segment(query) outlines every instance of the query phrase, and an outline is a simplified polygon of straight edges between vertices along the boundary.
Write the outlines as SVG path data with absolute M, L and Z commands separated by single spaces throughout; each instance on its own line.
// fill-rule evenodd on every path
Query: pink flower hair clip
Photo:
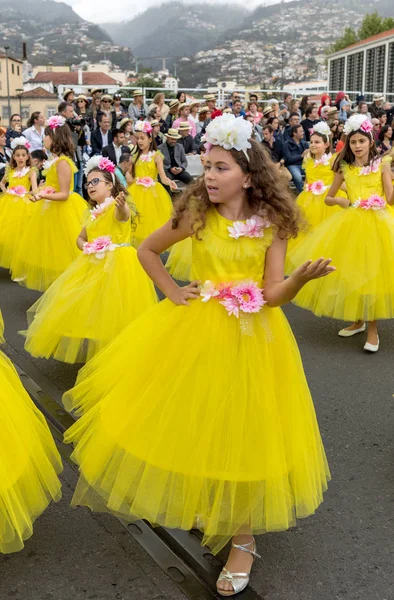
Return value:
M 112 161 L 105 157 L 101 157 L 98 164 L 99 169 L 110 173 L 114 173 L 116 168 L 115 164 Z
M 367 118 L 361 125 L 359 129 L 365 133 L 366 133 L 370 134 L 373 130 L 373 126 L 371 122 Z
M 47 124 L 51 129 L 52 130 L 54 130 L 64 125 L 66 121 L 66 119 L 60 115 L 54 115 L 48 119 Z
M 106 157 L 98 156 L 96 155 L 89 159 L 84 170 L 85 176 L 86 176 L 94 169 L 98 168 L 99 170 L 109 172 L 114 180 L 115 175 L 114 175 L 116 167 L 114 163 Z

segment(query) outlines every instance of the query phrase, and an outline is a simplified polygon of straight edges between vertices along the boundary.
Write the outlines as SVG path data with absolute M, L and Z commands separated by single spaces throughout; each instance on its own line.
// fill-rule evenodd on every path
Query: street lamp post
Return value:
M 8 116 L 9 124 L 10 126 L 11 110 L 10 94 L 9 77 L 8 56 L 8 50 L 11 48 L 8 46 L 4 46 L 5 51 L 6 55 L 6 74 L 7 88 L 8 108 Z
M 281 57 L 281 88 L 283 91 L 284 85 L 284 61 L 285 53 L 283 52 L 282 51 L 280 55 Z

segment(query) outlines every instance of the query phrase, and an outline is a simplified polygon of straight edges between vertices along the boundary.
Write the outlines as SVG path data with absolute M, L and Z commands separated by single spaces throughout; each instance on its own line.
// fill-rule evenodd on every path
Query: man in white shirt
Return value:
M 103 148 L 111 144 L 112 144 L 113 138 L 112 134 L 110 130 L 110 119 L 106 114 L 102 114 L 100 119 L 98 128 L 92 132 L 91 137 L 92 155 L 101 154 Z
M 110 159 L 114 164 L 118 165 L 121 155 L 130 152 L 128 146 L 123 145 L 125 140 L 125 134 L 119 130 L 115 130 L 113 134 L 113 142 L 102 148 L 102 156 Z
M 30 151 L 39 150 L 43 150 L 43 144 L 45 119 L 44 114 L 38 111 L 34 111 L 31 116 L 28 123 L 29 127 L 23 132 L 24 137 L 29 141 L 30 145 Z

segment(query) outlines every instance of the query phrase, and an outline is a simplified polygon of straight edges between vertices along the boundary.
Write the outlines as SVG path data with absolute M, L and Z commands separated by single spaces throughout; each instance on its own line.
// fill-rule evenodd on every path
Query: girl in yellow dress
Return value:
M 231 554 L 217 584 L 221 595 L 233 595 L 246 587 L 255 550 L 253 534 L 288 529 L 298 518 L 312 514 L 321 503 L 329 472 L 310 395 L 296 342 L 279 305 L 290 301 L 308 280 L 331 273 L 332 267 L 322 260 L 302 265 L 287 281 L 283 279 L 286 237 L 297 234 L 297 212 L 291 194 L 259 144 L 250 139 L 253 125 L 228 113 L 214 120 L 207 128 L 207 139 L 215 143 L 207 157 L 205 178 L 189 186 L 177 206 L 174 218 L 142 243 L 138 251 L 142 266 L 168 298 L 133 323 L 81 370 L 76 386 L 64 396 L 65 406 L 83 416 L 66 432 L 65 441 L 75 443 L 74 458 L 80 466 L 81 475 L 72 503 L 96 509 L 96 493 L 102 498 L 108 510 L 130 521 L 141 518 L 166 527 L 188 529 L 196 526 L 204 532 L 204 542 L 216 553 L 233 537 Z M 163 268 L 159 253 L 190 235 L 193 242 L 193 276 L 197 281 L 180 288 Z
M 173 189 L 177 189 L 176 183 L 168 178 L 165 174 L 162 154 L 157 151 L 155 141 L 152 135 L 152 127 L 148 121 L 137 121 L 134 127 L 134 132 L 137 142 L 138 150 L 132 155 L 132 176 L 134 181 L 128 189 L 140 215 L 139 221 L 134 234 L 133 244 L 137 246 L 154 231 L 159 228 L 171 218 L 173 208 L 171 198 L 162 184 L 166 185 Z M 161 183 L 157 179 L 159 174 Z
M 376 320 L 394 318 L 394 214 L 389 206 L 393 201 L 393 188 L 390 166 L 392 157 L 379 158 L 372 135 L 372 126 L 366 116 L 354 115 L 345 123 L 347 137 L 344 149 L 334 163 L 335 178 L 326 198 L 327 206 L 338 206 L 344 209 L 325 221 L 288 255 L 288 264 L 296 268 L 299 262 L 307 258 L 316 258 L 329 255 L 338 269 L 334 276 L 311 283 L 296 296 L 294 303 L 313 312 L 318 316 L 325 316 L 356 323 L 338 332 L 341 337 L 349 337 L 366 330 L 365 320 L 369 322 L 367 341 L 363 349 L 375 353 L 379 346 Z M 348 200 L 339 196 L 338 191 L 343 182 L 346 182 Z
M 306 174 L 305 190 L 297 197 L 297 203 L 300 208 L 305 219 L 310 227 L 309 232 L 317 226 L 336 211 L 340 211 L 339 207 L 329 207 L 324 203 L 329 189 L 334 179 L 334 173 L 331 168 L 336 157 L 330 153 L 331 144 L 330 137 L 332 134 L 330 129 L 326 123 L 320 122 L 315 125 L 311 131 L 310 146 L 310 152 L 306 156 L 302 164 Z M 339 194 L 345 198 L 347 196 L 343 192 Z M 298 236 L 296 241 L 299 242 L 302 238 Z
M 23 136 L 11 141 L 12 155 L 10 163 L 0 184 L 3 194 L 0 195 L 0 267 L 10 268 L 12 257 L 19 243 L 23 230 L 27 223 L 33 207 L 29 197 L 30 190 L 34 194 L 38 193 L 36 171 L 31 166 L 31 160 L 29 152 L 29 143 Z M 4 187 L 8 181 L 8 188 Z
M 73 160 L 74 146 L 69 127 L 62 116 L 54 116 L 49 119 L 45 132 L 44 147 L 52 153 L 53 159 L 46 164 L 46 185 L 32 199 L 38 203 L 18 242 L 18 249 L 13 258 L 11 265 L 12 278 L 28 288 L 44 292 L 80 254 L 75 242 L 81 228 L 82 217 L 86 209 L 86 203 L 81 196 L 73 192 L 73 177 L 76 170 Z
M 1 425 L 0 444 L 0 553 L 11 553 L 21 550 L 24 546 L 24 541 L 32 536 L 34 520 L 46 509 L 51 500 L 59 501 L 61 494 L 61 485 L 57 475 L 62 471 L 62 462 L 43 415 L 37 409 L 24 389 L 10 360 L 0 350 L 0 421 Z M 4 342 L 3 335 L 3 320 L 0 312 L 0 343 Z
M 134 319 L 158 301 L 153 284 L 139 263 L 136 250 L 130 246 L 133 218 L 131 214 L 134 209 L 126 202 L 127 192 L 114 175 L 115 165 L 106 158 L 94 157 L 88 161 L 85 171 L 87 181 L 86 185 L 93 207 L 77 240 L 77 244 L 82 253 L 66 270 L 49 289 L 28 311 L 28 320 L 31 324 L 27 332 L 26 350 L 33 356 L 57 359 L 68 363 L 85 362 L 100 350 Z

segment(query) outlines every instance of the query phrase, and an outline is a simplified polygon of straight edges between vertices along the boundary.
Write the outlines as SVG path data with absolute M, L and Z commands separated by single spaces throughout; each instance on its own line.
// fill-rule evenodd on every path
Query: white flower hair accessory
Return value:
M 372 124 L 366 115 L 354 115 L 348 118 L 344 126 L 344 132 L 347 136 L 352 132 L 360 130 L 366 133 L 371 134 L 373 128 Z
M 247 149 L 251 148 L 250 140 L 253 128 L 251 123 L 241 118 L 237 118 L 232 114 L 225 114 L 212 120 L 206 128 L 206 132 L 203 138 L 207 152 L 214 146 L 218 145 L 222 147 L 226 150 L 235 149 L 243 152 L 249 161 Z
M 152 127 L 150 122 L 146 121 L 137 121 L 134 126 L 134 132 L 140 132 L 144 133 L 149 134 L 152 132 Z
M 15 138 L 12 140 L 10 145 L 12 150 L 13 150 L 18 146 L 23 146 L 28 150 L 29 150 L 31 146 L 27 139 L 23 136 L 19 136 L 21 137 Z
M 332 135 L 330 128 L 327 123 L 323 122 L 319 122 L 315 124 L 314 124 L 312 128 L 310 130 L 310 135 L 317 133 L 324 136 L 328 137 Z
M 107 158 L 99 155 L 95 155 L 88 160 L 85 166 L 84 173 L 86 177 L 93 169 L 97 168 L 103 171 L 107 171 L 113 175 L 116 167 L 114 163 Z

